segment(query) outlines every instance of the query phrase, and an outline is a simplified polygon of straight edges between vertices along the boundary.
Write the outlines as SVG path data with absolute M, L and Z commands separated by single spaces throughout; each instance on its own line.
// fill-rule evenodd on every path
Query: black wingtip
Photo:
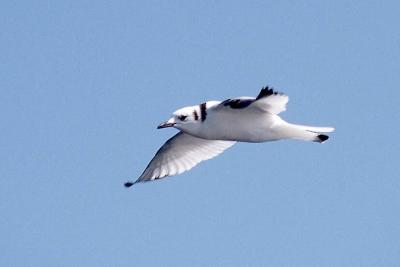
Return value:
M 322 134 L 321 134 L 317 136 L 319 140 L 320 143 L 321 141 L 321 143 L 329 139 L 329 136 Z
M 262 88 L 259 94 L 256 98 L 256 100 L 260 99 L 261 98 L 268 97 L 268 96 L 281 94 L 281 93 L 274 91 L 272 87 L 271 87 L 266 86 Z
M 128 182 L 124 183 L 124 186 L 127 188 L 132 187 L 130 186 L 134 185 L 134 182 Z

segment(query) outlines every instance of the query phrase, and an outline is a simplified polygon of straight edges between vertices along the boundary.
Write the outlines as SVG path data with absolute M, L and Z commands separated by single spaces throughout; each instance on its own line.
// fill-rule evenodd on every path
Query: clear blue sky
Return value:
M 6 1 L 1 4 L 0 15 L 0 117 L 1 127 L 0 152 L 0 266 L 339 266 L 400 266 L 400 169 L 399 165 L 400 33 L 400 4 L 396 1 L 142 1 Z M 157 182 L 138 185 L 128 190 L 123 187 L 123 181 L 137 178 L 157 150 L 176 130 L 156 130 L 156 126 L 179 107 L 244 95 L 256 96 L 263 85 L 269 85 L 290 95 L 288 110 L 281 116 L 290 122 L 337 127 L 326 144 L 289 141 L 254 144 L 238 144 L 219 157 L 201 164 L 189 172 Z

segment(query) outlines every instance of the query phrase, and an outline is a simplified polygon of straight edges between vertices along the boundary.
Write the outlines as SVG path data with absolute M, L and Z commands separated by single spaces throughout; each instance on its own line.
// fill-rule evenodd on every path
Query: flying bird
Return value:
M 257 97 L 240 97 L 228 99 L 221 101 L 208 101 L 198 105 L 181 108 L 174 112 L 169 120 L 160 124 L 157 129 L 173 127 L 180 131 L 166 142 L 157 152 L 139 178 L 135 181 L 126 182 L 124 186 L 129 187 L 137 183 L 151 181 L 165 177 L 176 175 L 189 170 L 202 161 L 210 159 L 218 155 L 238 142 L 248 142 L 255 143 L 288 139 L 295 139 L 322 143 L 330 137 L 322 133 L 328 133 L 334 131 L 334 127 L 316 127 L 288 123 L 277 115 L 286 110 L 286 105 L 289 99 L 287 95 L 275 91 L 271 88 L 263 87 Z

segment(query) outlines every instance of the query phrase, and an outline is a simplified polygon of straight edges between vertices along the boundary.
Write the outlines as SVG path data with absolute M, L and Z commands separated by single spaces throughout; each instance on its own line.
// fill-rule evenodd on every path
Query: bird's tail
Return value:
M 287 134 L 287 138 L 304 140 L 307 141 L 312 141 L 321 143 L 325 141 L 329 138 L 329 136 L 321 133 L 326 133 L 333 132 L 335 128 L 331 127 L 323 127 L 307 126 L 303 125 L 291 124 L 289 122 L 289 124 L 285 126 L 287 127 L 285 131 Z
M 334 131 L 336 129 L 332 127 L 321 127 L 309 126 L 293 124 L 292 125 L 305 130 L 308 131 L 316 133 L 329 133 Z

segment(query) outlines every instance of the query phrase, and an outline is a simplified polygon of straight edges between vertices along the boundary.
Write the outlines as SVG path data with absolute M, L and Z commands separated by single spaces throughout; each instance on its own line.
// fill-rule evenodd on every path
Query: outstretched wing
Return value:
M 176 175 L 189 170 L 202 161 L 210 159 L 218 155 L 236 143 L 233 141 L 208 140 L 195 137 L 181 131 L 170 139 L 159 149 L 142 174 L 134 183 L 129 182 L 124 185 L 128 187 L 136 183 L 150 181 L 168 176 Z
M 245 109 L 250 108 L 255 108 L 260 109 L 263 111 L 268 112 L 272 114 L 278 114 L 286 110 L 286 105 L 289 99 L 288 96 L 282 93 L 274 92 L 272 88 L 265 87 L 261 90 L 259 94 L 256 98 L 252 97 L 241 97 L 230 99 L 225 100 L 215 107 L 216 110 L 226 110 L 226 108 L 237 110 Z
M 252 105 L 257 107 L 265 111 L 269 112 L 273 114 L 278 114 L 286 110 L 286 105 L 289 101 L 289 97 L 283 93 L 275 92 L 272 88 L 264 87 L 260 92 L 256 99 Z

